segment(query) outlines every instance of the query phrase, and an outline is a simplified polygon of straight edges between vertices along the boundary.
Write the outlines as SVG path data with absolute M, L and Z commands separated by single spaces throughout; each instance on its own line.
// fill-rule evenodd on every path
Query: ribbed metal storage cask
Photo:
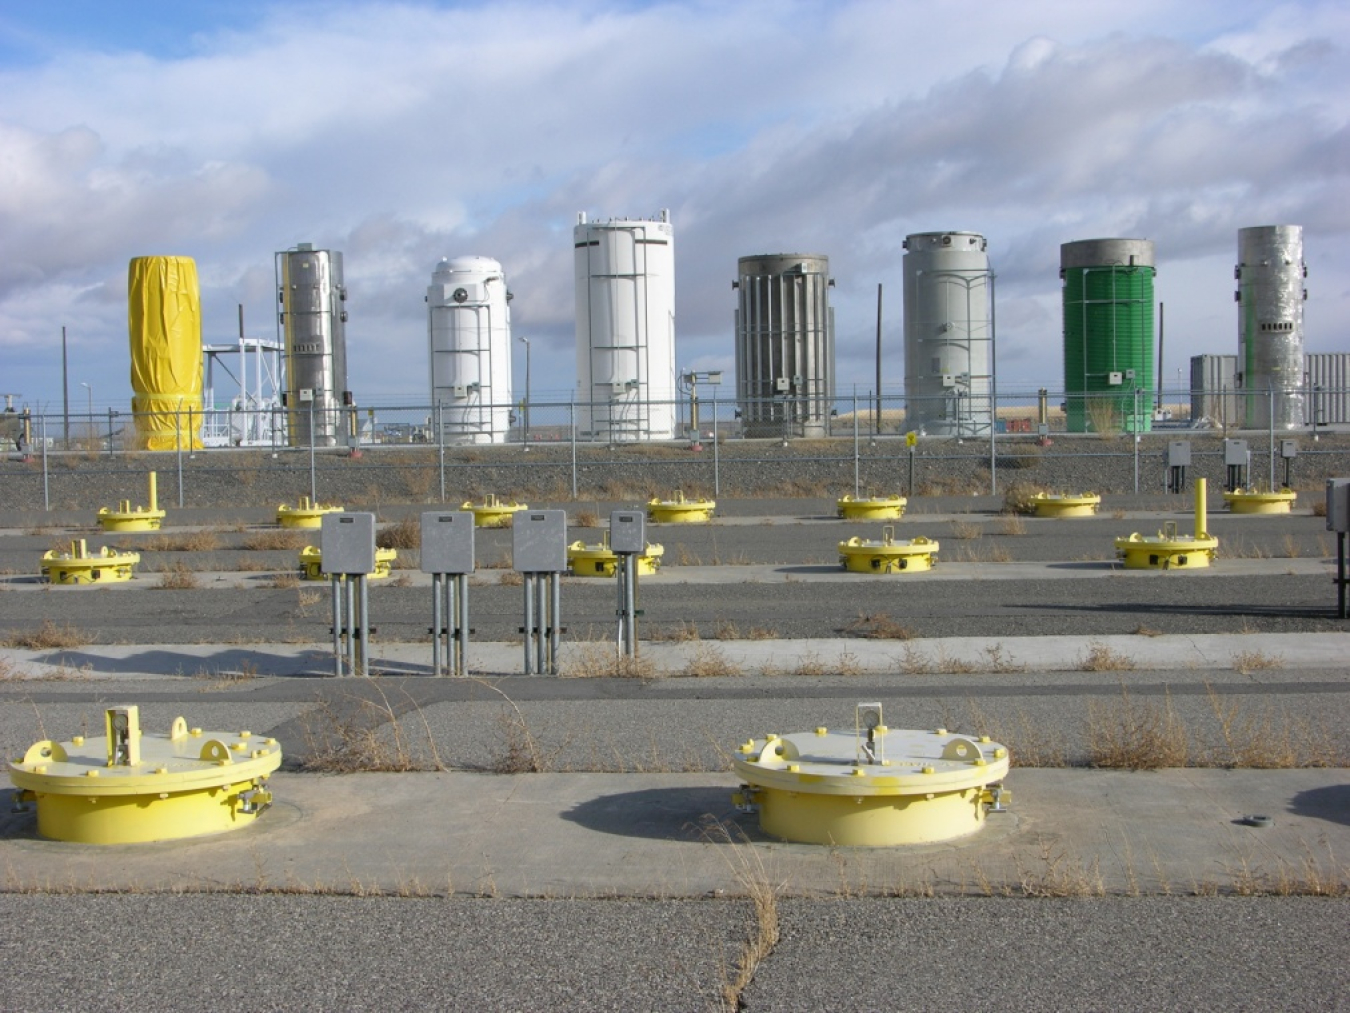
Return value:
M 826 256 L 814 254 L 771 254 L 740 257 L 738 261 L 735 353 L 737 392 L 746 437 L 825 436 L 835 391 L 835 353 L 833 311 L 829 304 L 829 262 Z
M 1061 273 L 1063 284 L 1064 374 L 1066 397 L 1066 425 L 1069 432 L 1148 431 L 1151 427 L 1154 393 L 1154 249 L 1152 241 L 1139 239 L 1093 239 L 1061 244 Z
M 1235 270 L 1239 308 L 1239 337 L 1238 368 L 1246 429 L 1292 429 L 1304 424 L 1303 330 L 1306 268 L 1303 259 L 1302 227 L 1294 225 L 1276 225 L 1239 229 L 1239 262 Z

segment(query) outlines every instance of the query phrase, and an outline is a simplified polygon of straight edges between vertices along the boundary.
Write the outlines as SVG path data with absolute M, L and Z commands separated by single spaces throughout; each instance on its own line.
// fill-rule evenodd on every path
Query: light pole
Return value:
M 93 389 L 91 384 L 84 382 L 80 382 L 80 385 L 86 388 L 88 395 L 88 433 L 92 439 L 94 431 L 94 426 L 92 406 L 92 395 Z
M 530 423 L 531 373 L 530 354 L 530 339 L 522 336 L 518 339 L 525 345 L 525 394 L 522 406 L 522 442 L 524 449 L 528 450 Z

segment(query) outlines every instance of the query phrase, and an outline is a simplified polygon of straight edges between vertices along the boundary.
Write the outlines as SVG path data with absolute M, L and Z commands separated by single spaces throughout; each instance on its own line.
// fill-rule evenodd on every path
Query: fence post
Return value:
M 445 478 L 445 455 L 443 413 L 443 402 L 437 401 L 435 407 L 436 411 L 435 415 L 437 431 L 438 457 L 440 502 L 444 503 L 446 499 Z
M 308 410 L 309 422 L 308 426 L 309 440 L 310 478 L 311 482 L 310 497 L 311 504 L 318 505 L 316 477 L 314 415 L 314 402 L 311 396 Z
M 184 481 L 183 474 L 181 409 L 182 403 L 180 398 L 178 407 L 175 411 L 175 442 L 178 494 L 178 506 L 181 510 L 184 505 Z
M 575 501 L 578 494 L 577 453 L 577 437 L 576 414 L 575 391 L 570 395 L 569 406 L 569 433 L 571 456 L 571 484 L 572 496 Z
M 855 500 L 860 494 L 860 462 L 858 406 L 857 393 L 855 384 L 852 409 L 853 423 L 854 491 Z
M 997 400 L 996 393 L 991 389 L 990 399 L 991 407 L 989 464 L 990 462 L 990 496 L 997 496 L 997 490 L 996 438 L 998 418 L 997 411 Z
M 720 454 L 719 441 L 720 437 L 717 392 L 716 386 L 714 386 L 712 396 L 714 463 L 714 498 L 720 496 Z
M 1268 381 L 1269 406 L 1268 411 L 1268 420 L 1269 424 L 1268 435 L 1269 483 L 1267 488 L 1270 492 L 1275 492 L 1275 451 L 1274 428 L 1274 389 Z
M 43 480 L 44 512 L 50 512 L 49 480 L 46 426 L 46 416 L 44 412 L 40 417 L 40 427 L 42 446 L 42 468 Z
M 1134 425 L 1133 430 L 1134 458 L 1133 465 L 1134 471 L 1133 482 L 1134 494 L 1139 494 L 1140 448 L 1141 436 L 1140 403 L 1141 389 L 1136 386 L 1134 393 Z

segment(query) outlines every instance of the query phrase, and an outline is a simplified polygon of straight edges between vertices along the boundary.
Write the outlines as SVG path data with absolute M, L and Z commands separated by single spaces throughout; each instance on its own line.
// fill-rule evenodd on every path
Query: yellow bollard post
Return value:
M 152 469 L 149 473 L 149 509 L 152 513 L 158 511 L 157 498 L 157 472 Z
M 1199 538 L 1207 538 L 1207 482 L 1205 478 L 1196 478 L 1195 483 L 1195 505 L 1194 510 L 1195 518 L 1194 537 Z

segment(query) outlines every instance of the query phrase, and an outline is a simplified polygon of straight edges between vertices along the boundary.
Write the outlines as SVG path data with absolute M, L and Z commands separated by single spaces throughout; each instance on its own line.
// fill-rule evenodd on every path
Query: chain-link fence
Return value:
M 117 410 L 37 416 L 16 412 L 0 414 L 0 437 L 14 443 L 8 459 L 28 466 L 8 471 L 0 505 L 55 508 L 134 498 L 144 492 L 146 471 L 157 470 L 162 501 L 183 506 L 291 500 L 301 496 L 350 502 L 461 502 L 493 492 L 559 500 L 587 497 L 628 501 L 680 491 L 718 495 L 818 495 L 875 490 L 997 493 L 1001 483 L 1035 476 L 1044 484 L 1123 492 L 1152 490 L 1169 439 L 1196 439 L 1198 460 L 1223 459 L 1219 439 L 1234 433 L 1225 414 L 1192 418 L 1192 407 L 1221 404 L 1187 390 L 1160 399 L 1139 391 L 1070 395 L 1042 390 L 967 398 L 957 389 L 924 399 L 852 393 L 825 401 L 791 397 L 731 402 L 705 386 L 697 397 L 650 405 L 617 400 L 586 404 L 554 401 L 506 406 L 354 406 L 333 410 L 198 411 L 189 409 L 157 417 L 159 451 L 148 452 L 141 418 Z M 1277 428 L 1260 392 L 1245 392 L 1230 405 L 1235 415 L 1253 400 L 1266 431 L 1244 430 L 1252 449 L 1251 481 L 1274 484 L 1288 468 L 1283 441 L 1300 433 L 1329 433 L 1333 423 L 1321 418 L 1299 429 Z M 1331 453 L 1330 444 L 1304 441 L 1303 454 Z M 1324 405 L 1346 401 L 1328 390 Z

